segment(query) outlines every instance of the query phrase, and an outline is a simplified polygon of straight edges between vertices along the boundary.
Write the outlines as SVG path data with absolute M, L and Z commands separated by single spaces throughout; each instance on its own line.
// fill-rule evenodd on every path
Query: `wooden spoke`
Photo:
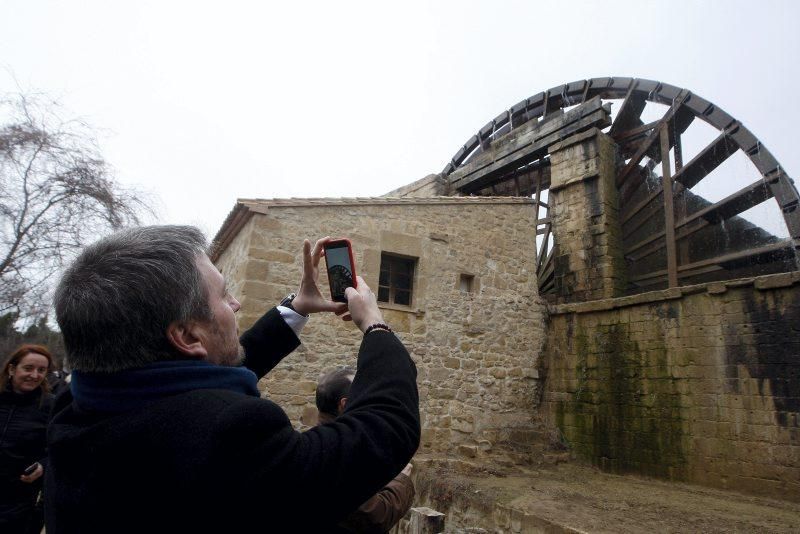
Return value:
M 632 170 L 638 166 L 641 161 L 658 139 L 660 135 L 661 126 L 669 123 L 675 115 L 685 99 L 689 96 L 689 92 L 685 90 L 681 90 L 681 92 L 654 129 L 650 133 L 643 142 L 635 154 L 622 170 L 617 179 L 617 186 L 620 187 L 628 177 Z
M 742 265 L 762 262 L 778 258 L 786 259 L 793 257 L 793 243 L 788 238 L 772 244 L 721 255 L 716 257 L 680 266 L 678 270 L 678 278 L 685 278 L 712 271 L 726 269 L 731 269 Z M 650 279 L 664 279 L 668 271 L 664 269 L 630 278 L 631 282 L 640 283 Z
M 609 135 L 613 137 L 620 132 L 625 132 L 637 127 L 642 126 L 641 115 L 646 105 L 646 95 L 634 91 L 637 83 L 634 79 L 631 83 L 630 87 L 609 131 Z
M 724 132 L 714 140 L 681 169 L 676 174 L 674 179 L 687 188 L 692 188 L 701 180 L 715 169 L 731 155 L 737 151 L 739 147 L 729 138 L 728 134 Z
M 745 211 L 765 201 L 773 196 L 772 192 L 766 180 L 760 179 L 752 184 L 707 207 L 702 209 L 683 220 L 678 222 L 676 226 L 684 226 L 699 218 L 703 218 L 708 222 L 712 224 L 728 219 Z
M 679 231 L 676 235 L 676 239 L 685 239 L 702 228 L 731 218 L 759 204 L 772 197 L 772 192 L 767 181 L 762 179 L 713 204 L 702 209 L 683 219 L 676 221 L 675 226 Z M 635 261 L 655 252 L 664 247 L 664 242 L 658 243 L 654 247 L 643 248 L 665 237 L 665 231 L 660 231 L 652 234 L 633 245 L 625 251 L 626 256 Z

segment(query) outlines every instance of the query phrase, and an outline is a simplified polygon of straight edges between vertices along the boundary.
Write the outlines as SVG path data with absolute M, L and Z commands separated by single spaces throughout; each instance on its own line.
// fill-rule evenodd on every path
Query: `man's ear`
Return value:
M 198 325 L 193 321 L 186 322 L 176 321 L 168 326 L 166 333 L 169 342 L 180 354 L 192 359 L 203 360 L 209 355 L 198 334 Z
M 337 406 L 338 410 L 338 414 L 341 415 L 344 411 L 346 406 L 347 398 L 348 397 L 342 397 L 339 401 Z

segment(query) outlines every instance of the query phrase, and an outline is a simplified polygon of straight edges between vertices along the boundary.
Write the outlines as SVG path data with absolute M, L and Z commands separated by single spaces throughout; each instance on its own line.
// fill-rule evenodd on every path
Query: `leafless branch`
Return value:
M 40 95 L 14 94 L 0 96 L 0 313 L 12 311 L 24 315 L 40 313 L 48 307 L 47 296 L 52 278 L 68 259 L 88 242 L 116 229 L 138 224 L 142 213 L 152 213 L 139 194 L 122 188 L 114 179 L 107 164 L 100 154 L 93 132 L 83 121 L 61 119 L 58 104 L 47 101 Z

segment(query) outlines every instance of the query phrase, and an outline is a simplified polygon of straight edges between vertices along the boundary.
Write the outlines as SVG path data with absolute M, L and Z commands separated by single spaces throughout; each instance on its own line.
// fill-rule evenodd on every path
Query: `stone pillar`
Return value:
M 409 534 L 438 534 L 445 531 L 445 515 L 439 512 L 426 507 L 410 508 L 410 521 Z
M 598 129 L 593 128 L 549 147 L 551 166 L 551 183 L 548 201 L 554 241 L 554 259 L 555 289 L 559 303 L 605 299 L 623 295 L 625 288 L 625 264 L 622 251 L 622 239 L 615 165 L 616 147 L 612 140 Z

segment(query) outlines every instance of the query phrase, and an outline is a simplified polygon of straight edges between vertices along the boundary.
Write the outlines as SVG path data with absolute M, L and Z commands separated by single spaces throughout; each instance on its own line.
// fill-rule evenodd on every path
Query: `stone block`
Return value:
M 262 249 L 253 246 L 250 250 L 250 257 L 257 260 L 261 260 L 280 263 L 295 263 L 295 255 L 279 250 Z
M 446 368 L 453 369 L 459 369 L 461 366 L 461 360 L 458 358 L 449 357 L 445 359 L 444 365 Z
M 781 273 L 757 278 L 754 283 L 755 288 L 761 290 L 789 287 L 795 283 L 794 273 Z
M 506 377 L 508 372 L 504 369 L 500 368 L 494 368 L 490 370 L 490 374 L 494 377 L 498 379 L 502 379 Z
M 469 458 L 475 458 L 478 454 L 478 447 L 473 445 L 459 445 L 458 448 L 459 455 Z

